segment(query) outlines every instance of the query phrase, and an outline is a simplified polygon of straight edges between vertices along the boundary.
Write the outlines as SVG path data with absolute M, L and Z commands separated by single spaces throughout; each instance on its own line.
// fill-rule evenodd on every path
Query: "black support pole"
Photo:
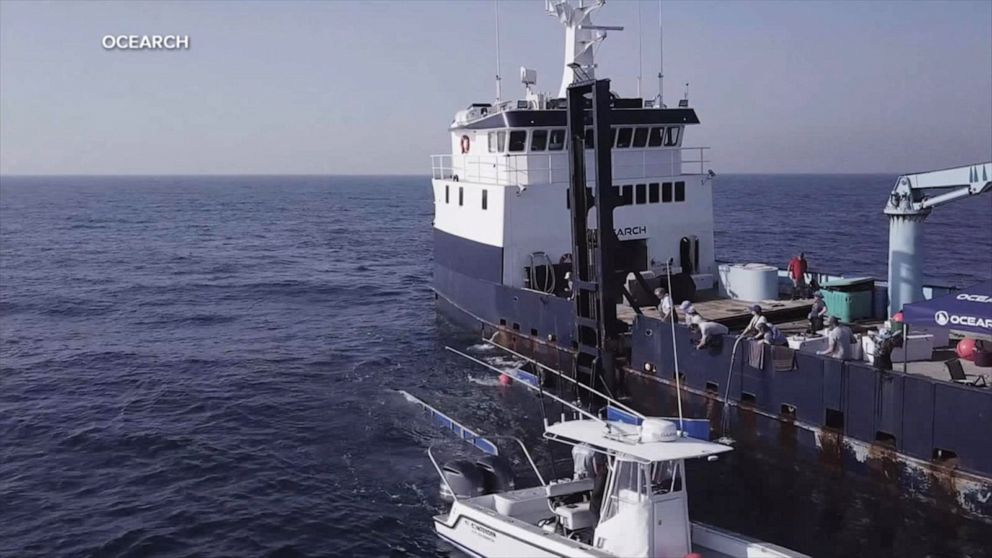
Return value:
M 612 145 L 610 80 L 579 82 L 567 88 L 567 116 L 570 171 L 570 196 L 573 255 L 573 281 L 576 322 L 577 353 L 575 363 L 575 376 L 598 390 L 601 384 L 609 395 L 613 395 L 616 387 L 617 356 L 620 349 L 621 326 L 617 318 L 616 306 L 621 293 L 623 277 L 616 268 L 615 257 L 619 242 L 614 229 L 614 211 L 620 201 L 618 192 L 613 188 L 611 154 Z M 591 153 L 594 166 L 593 182 L 591 188 L 587 176 L 586 153 Z M 594 149 L 586 150 L 586 140 L 593 137 Z M 593 227 L 589 227 L 590 211 L 596 209 Z

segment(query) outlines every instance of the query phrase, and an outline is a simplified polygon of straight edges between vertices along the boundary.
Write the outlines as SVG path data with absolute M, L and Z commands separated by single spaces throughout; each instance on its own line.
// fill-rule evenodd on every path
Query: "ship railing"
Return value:
M 564 183 L 569 181 L 569 173 L 567 152 L 533 153 L 478 155 L 454 155 L 446 154 L 432 155 L 432 178 L 442 180 L 458 180 L 489 185 L 506 186 L 521 186 L 546 183 Z M 661 150 L 654 149 L 620 149 L 612 152 L 613 179 L 619 181 L 653 177 L 674 177 L 706 174 L 707 155 L 708 147 L 685 147 Z M 587 159 L 587 175 L 591 180 L 596 169 L 590 150 Z
M 454 170 L 452 164 L 452 155 L 431 155 L 432 165 L 432 178 L 438 180 L 450 180 L 454 175 Z

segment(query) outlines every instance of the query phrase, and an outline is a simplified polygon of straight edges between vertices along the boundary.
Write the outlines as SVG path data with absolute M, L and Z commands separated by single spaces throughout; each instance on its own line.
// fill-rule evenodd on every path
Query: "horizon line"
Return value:
M 0 173 L 0 178 L 44 178 L 105 177 L 109 178 L 122 177 L 141 177 L 148 178 L 171 177 L 407 177 L 430 178 L 430 173 L 312 173 L 196 173 L 192 174 L 182 173 L 167 173 L 161 174 L 139 173 L 122 173 L 118 174 L 98 173 L 80 173 L 76 174 L 64 173 L 52 174 L 30 173 Z M 717 173 L 716 177 L 731 175 L 790 176 L 800 175 L 817 176 L 836 176 L 879 175 L 901 176 L 908 173 L 903 173 L 884 171 L 847 172 L 796 172 L 781 171 L 777 172 L 729 172 Z

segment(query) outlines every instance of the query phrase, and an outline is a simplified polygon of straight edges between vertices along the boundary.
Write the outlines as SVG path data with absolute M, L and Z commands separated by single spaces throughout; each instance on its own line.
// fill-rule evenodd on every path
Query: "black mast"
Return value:
M 573 265 L 572 286 L 574 291 L 577 352 L 574 372 L 577 379 L 585 380 L 597 390 L 602 383 L 608 395 L 615 396 L 617 357 L 621 347 L 620 335 L 626 329 L 617 319 L 616 305 L 622 290 L 622 275 L 616 268 L 614 257 L 618 243 L 614 226 L 614 210 L 620 203 L 619 193 L 613 188 L 611 156 L 612 142 L 610 80 L 576 82 L 567 89 L 567 122 L 569 141 L 570 193 Z M 595 174 L 592 188 L 588 188 L 585 163 L 587 120 L 591 125 L 591 135 L 594 139 Z M 594 229 L 588 226 L 589 210 L 596 206 Z M 587 106 L 592 108 L 587 117 Z

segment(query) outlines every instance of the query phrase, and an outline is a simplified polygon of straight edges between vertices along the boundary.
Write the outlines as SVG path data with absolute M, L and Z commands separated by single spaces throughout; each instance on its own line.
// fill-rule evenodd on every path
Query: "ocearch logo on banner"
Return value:
M 937 324 L 943 326 L 949 324 L 949 314 L 945 311 L 937 311 L 935 314 L 935 320 Z
M 988 303 L 992 303 L 992 296 L 973 294 L 960 294 L 955 297 L 959 300 L 963 300 L 973 302 Z
M 952 315 L 945 311 L 937 311 L 934 315 L 934 320 L 938 325 L 945 326 L 949 324 L 954 325 L 964 325 L 972 327 L 978 327 L 992 330 L 992 318 L 982 318 L 974 316 L 962 315 Z

